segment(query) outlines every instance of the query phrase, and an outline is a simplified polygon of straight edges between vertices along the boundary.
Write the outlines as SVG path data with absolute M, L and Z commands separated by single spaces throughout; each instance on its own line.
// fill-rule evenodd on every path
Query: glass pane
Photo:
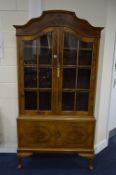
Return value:
M 37 87 L 37 72 L 36 68 L 24 68 L 24 87 Z
M 39 87 L 42 88 L 51 88 L 52 86 L 52 69 L 50 68 L 40 68 L 39 71 Z
M 64 49 L 65 47 L 68 48 L 77 48 L 78 42 L 77 36 L 76 38 L 74 35 L 73 35 L 69 33 L 66 33 L 65 31 L 64 36 Z
M 23 54 L 24 58 L 24 64 L 37 64 L 37 53 L 36 40 L 32 40 L 34 41 L 24 41 L 24 51 L 23 49 L 24 56 Z
M 50 48 L 52 45 L 52 33 L 50 32 L 40 37 L 40 41 L 38 42 L 40 42 L 40 46 L 44 46 L 42 47 L 46 46 Z
M 39 46 L 39 64 L 52 64 L 52 33 L 50 32 L 48 33 L 47 34 L 40 37 L 37 41 L 37 46 Z
M 40 90 L 39 95 L 39 109 L 42 110 L 51 110 L 51 92 L 45 92 L 47 91 L 41 92 Z
M 78 64 L 81 65 L 91 65 L 92 59 L 92 51 L 90 50 L 91 51 L 87 50 L 81 50 L 79 51 Z
M 40 48 L 39 59 L 39 64 L 52 64 L 52 50 L 48 48 Z
M 36 110 L 37 108 L 37 92 L 31 91 L 25 91 L 25 109 L 28 110 Z
M 76 110 L 79 111 L 88 111 L 88 102 L 89 94 L 84 92 L 79 92 L 78 94 L 77 92 L 76 99 Z
M 63 64 L 66 65 L 75 65 L 77 62 L 77 54 L 78 40 L 75 36 L 69 33 L 64 33 L 64 52 L 63 59 L 64 57 Z
M 77 82 L 77 88 L 84 89 L 89 89 L 90 85 L 90 76 L 91 70 L 89 69 L 78 69 L 78 73 Z
M 63 88 L 75 88 L 76 72 L 76 68 L 64 68 L 63 71 Z
M 75 49 L 76 50 L 65 49 L 64 52 L 64 57 L 63 55 L 64 59 L 63 65 L 64 64 L 65 65 L 73 65 L 77 64 L 77 50 Z
M 62 95 L 62 110 L 65 111 L 73 111 L 74 109 L 74 97 L 75 93 L 71 92 L 63 92 Z
M 91 42 L 87 42 L 79 41 L 79 48 L 93 48 L 93 43 Z

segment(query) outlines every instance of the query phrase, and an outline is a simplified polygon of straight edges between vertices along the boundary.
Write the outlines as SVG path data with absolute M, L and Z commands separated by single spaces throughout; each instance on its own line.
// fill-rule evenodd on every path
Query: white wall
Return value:
M 2 32 L 4 39 L 4 59 L 0 63 L 0 137 L 2 138 L 2 142 L 1 146 L 0 151 L 14 151 L 16 148 L 17 139 L 16 134 L 16 120 L 18 113 L 18 103 L 17 90 L 16 51 L 16 45 L 15 30 L 11 25 L 18 24 L 23 24 L 27 22 L 29 18 L 33 17 L 40 14 L 39 8 L 42 9 L 37 5 L 41 5 L 41 0 L 0 0 L 0 32 Z M 110 0 L 108 4 L 106 0 L 60 0 L 43 0 L 43 10 L 56 9 L 62 9 L 66 10 L 75 11 L 78 17 L 86 19 L 94 26 L 104 26 L 105 28 L 102 32 L 101 42 L 100 46 L 99 65 L 98 75 L 97 92 L 96 101 L 95 114 L 97 122 L 95 144 L 96 152 L 98 152 L 107 145 L 108 127 L 109 103 L 110 92 L 113 55 L 114 36 L 116 13 L 115 15 L 116 8 L 116 4 L 115 0 Z M 35 14 L 35 9 L 37 10 Z
M 111 86 L 112 84 L 111 89 L 111 93 L 110 104 L 109 119 L 109 132 L 116 128 L 116 70 L 115 66 L 116 62 L 116 35 L 115 37 L 115 42 L 114 57 L 113 67 L 112 74 L 112 81 Z
M 1 142 L 0 147 L 0 151 L 14 151 L 16 148 L 17 139 L 16 124 L 16 120 L 18 113 L 18 105 L 17 84 L 17 72 L 16 59 L 17 61 L 16 54 L 16 38 L 15 33 L 16 33 L 14 28 L 13 25 L 23 24 L 27 22 L 28 16 L 28 7 L 27 0 L 0 0 L 0 32 L 3 37 L 4 43 L 4 55 L 3 59 L 0 62 L 0 140 Z
M 116 128 L 116 85 L 115 88 L 113 87 L 114 79 L 116 79 L 116 72 L 115 68 L 116 58 L 116 21 L 115 23 L 116 15 L 116 2 L 114 1 L 112 5 L 108 6 L 111 8 L 109 8 L 109 12 L 111 12 L 113 13 L 110 13 L 109 18 L 109 26 L 113 26 L 112 29 L 109 30 L 112 30 L 112 35 L 108 37 L 113 39 L 111 40 L 114 40 L 114 45 L 112 45 L 112 50 L 109 51 L 112 52 L 112 56 L 114 60 L 113 59 L 112 66 L 112 75 L 111 90 L 111 97 L 109 107 L 110 105 L 109 116 L 109 131 L 110 131 L 115 128 Z
M 40 16 L 42 12 L 42 1 L 40 0 L 28 0 L 29 2 L 29 19 Z

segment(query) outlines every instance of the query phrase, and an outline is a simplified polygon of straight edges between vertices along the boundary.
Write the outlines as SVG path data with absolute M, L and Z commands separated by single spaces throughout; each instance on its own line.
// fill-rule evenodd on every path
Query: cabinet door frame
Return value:
M 17 41 L 17 45 L 18 49 L 17 53 L 18 57 L 17 63 L 18 62 L 18 87 L 19 93 L 19 110 L 21 114 L 42 114 L 44 115 L 53 114 L 55 113 L 57 109 L 57 104 L 55 109 L 54 106 L 54 105 L 57 101 L 57 92 L 58 82 L 56 76 L 57 76 L 56 67 L 56 61 L 57 60 L 53 59 L 53 54 L 57 54 L 57 36 L 56 28 L 52 27 L 50 27 L 40 32 L 35 35 L 31 36 L 21 36 Z M 30 41 L 38 38 L 48 33 L 48 32 L 52 32 L 53 34 L 52 43 L 52 83 L 53 81 L 52 85 L 51 106 L 51 111 L 41 111 L 37 109 L 38 110 L 26 110 L 25 107 L 24 87 L 24 67 L 23 50 L 23 41 Z
M 95 92 L 97 73 L 97 66 L 98 62 L 97 57 L 98 59 L 99 40 L 95 38 L 84 37 L 79 34 L 73 30 L 67 27 L 60 27 L 59 36 L 60 43 L 61 43 L 59 47 L 60 63 L 61 66 L 60 71 L 61 77 L 59 79 L 59 93 L 59 100 L 58 98 L 59 104 L 59 110 L 58 114 L 63 115 L 71 115 L 80 117 L 85 116 L 92 116 L 94 111 L 95 96 Z M 66 32 L 75 36 L 81 40 L 81 41 L 86 42 L 91 42 L 93 43 L 92 56 L 92 61 L 90 71 L 91 69 L 90 82 L 90 87 L 88 93 L 89 93 L 88 106 L 88 111 L 63 111 L 61 110 L 62 100 L 62 83 L 63 75 L 62 77 L 63 67 L 63 52 L 64 44 L 63 46 L 64 41 L 63 40 L 64 36 L 64 32 Z

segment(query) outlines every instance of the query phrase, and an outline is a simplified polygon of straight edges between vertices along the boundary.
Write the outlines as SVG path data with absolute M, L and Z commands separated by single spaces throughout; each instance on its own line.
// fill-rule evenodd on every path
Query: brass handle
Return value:
M 60 67 L 61 66 L 57 65 L 57 78 L 61 77 L 60 76 Z

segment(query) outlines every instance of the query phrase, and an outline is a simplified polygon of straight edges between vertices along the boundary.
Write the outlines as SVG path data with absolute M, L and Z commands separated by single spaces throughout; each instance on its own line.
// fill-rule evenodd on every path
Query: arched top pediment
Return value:
M 22 25 L 14 25 L 14 26 L 16 29 L 16 35 L 19 36 L 30 36 L 34 35 L 38 33 L 44 29 L 48 28 L 49 27 L 66 27 L 71 28 L 71 29 L 76 31 L 77 32 L 81 35 L 87 37 L 99 38 L 100 37 L 100 33 L 103 28 L 104 27 L 96 27 L 92 26 L 89 22 L 83 19 L 78 18 L 74 12 L 67 11 L 61 10 L 49 10 L 47 11 L 43 11 L 42 15 L 40 17 L 34 18 L 28 21 L 26 24 Z

